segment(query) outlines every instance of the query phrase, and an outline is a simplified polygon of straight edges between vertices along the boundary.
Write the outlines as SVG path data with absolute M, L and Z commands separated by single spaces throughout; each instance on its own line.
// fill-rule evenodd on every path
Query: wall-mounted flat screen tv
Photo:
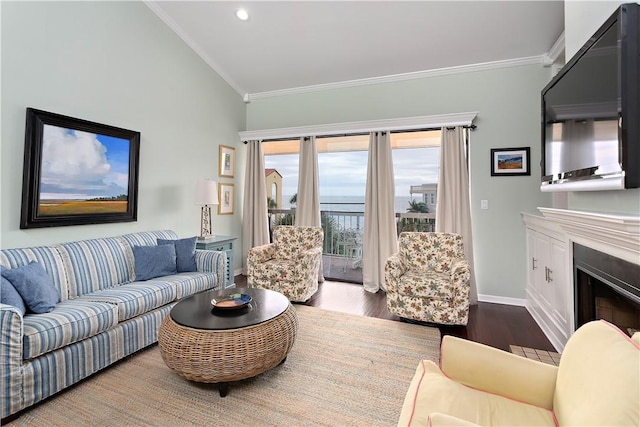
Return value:
M 639 57 L 640 33 L 639 29 L 640 5 L 633 3 L 621 5 L 570 61 L 560 71 L 542 91 L 542 191 L 578 191 L 611 190 L 640 187 L 640 110 Z

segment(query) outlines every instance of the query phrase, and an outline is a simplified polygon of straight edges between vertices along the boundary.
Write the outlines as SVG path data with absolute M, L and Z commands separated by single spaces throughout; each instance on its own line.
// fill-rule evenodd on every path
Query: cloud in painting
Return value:
M 40 194 L 42 199 L 83 199 L 97 197 L 110 197 L 127 193 L 126 176 L 114 171 L 107 156 L 107 147 L 99 141 L 96 134 L 74 130 L 70 130 L 55 126 L 43 125 L 43 138 Z

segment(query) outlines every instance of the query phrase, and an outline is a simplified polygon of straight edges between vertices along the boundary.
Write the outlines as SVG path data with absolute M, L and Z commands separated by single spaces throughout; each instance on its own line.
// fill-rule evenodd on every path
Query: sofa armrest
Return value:
M 397 252 L 390 257 L 386 260 L 385 267 L 385 285 L 393 291 L 397 291 L 397 284 L 401 276 L 405 273 L 405 269 L 401 260 Z
M 505 351 L 474 342 L 447 335 L 442 339 L 440 365 L 441 369 L 447 376 L 456 381 L 470 387 L 496 394 L 547 409 L 552 410 L 557 372 L 557 367 L 515 355 Z
M 217 278 L 217 282 L 214 287 L 216 289 L 223 289 L 226 279 L 226 267 L 227 259 L 225 251 L 204 250 L 196 249 L 196 259 L 197 271 L 202 272 L 211 272 L 216 273 Z M 233 266 L 229 267 L 233 269 Z
M 446 414 L 435 412 L 428 415 L 427 426 L 430 427 L 469 427 L 478 426 L 477 424 Z
M 22 382 L 23 331 L 23 323 L 21 314 L 15 307 L 4 304 L 0 304 L 0 377 L 1 375 L 0 391 L 1 401 L 0 399 L 1 417 L 4 418 L 22 409 L 23 407 Z

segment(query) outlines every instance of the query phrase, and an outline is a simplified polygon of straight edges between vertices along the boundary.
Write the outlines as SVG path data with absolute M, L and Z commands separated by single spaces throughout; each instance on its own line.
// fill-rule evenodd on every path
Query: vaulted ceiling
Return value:
M 427 72 L 446 72 L 476 66 L 488 67 L 505 63 L 543 63 L 564 32 L 564 1 L 252 1 L 146 1 L 147 5 L 184 40 L 241 95 L 274 93 L 309 87 L 323 87 L 409 77 Z M 235 16 L 239 7 L 247 10 L 249 17 L 245 22 Z

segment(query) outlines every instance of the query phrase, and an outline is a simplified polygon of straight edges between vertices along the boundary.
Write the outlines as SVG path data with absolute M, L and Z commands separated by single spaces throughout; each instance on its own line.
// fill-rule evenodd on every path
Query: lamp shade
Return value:
M 218 196 L 218 185 L 216 181 L 204 179 L 198 182 L 196 190 L 195 204 L 203 206 L 206 205 L 219 205 Z

